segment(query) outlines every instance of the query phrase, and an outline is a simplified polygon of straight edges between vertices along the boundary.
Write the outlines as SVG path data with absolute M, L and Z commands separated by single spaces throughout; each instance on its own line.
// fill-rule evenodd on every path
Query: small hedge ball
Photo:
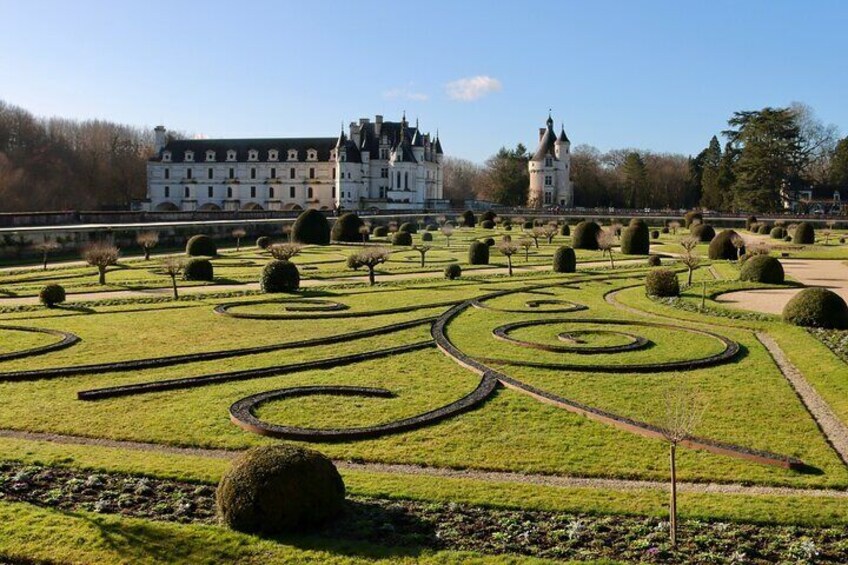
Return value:
M 328 245 L 330 240 L 330 228 L 329 223 L 323 213 L 314 209 L 310 209 L 301 213 L 297 218 L 292 227 L 291 238 L 293 242 L 304 244 L 323 245 Z
M 481 223 L 481 227 L 484 229 L 492 229 L 496 226 L 492 220 L 483 220 Z
M 761 235 L 766 235 L 770 234 L 772 227 L 770 224 L 764 223 L 760 223 L 757 228 L 757 233 Z
M 486 210 L 488 211 L 483 212 L 480 217 L 481 221 L 490 221 L 494 222 L 495 219 L 497 215 L 491 210 Z
M 485 265 L 489 264 L 489 246 L 483 242 L 475 241 L 470 244 L 468 254 L 468 262 L 472 265 Z
M 784 308 L 783 313 L 784 321 L 798 326 L 823 328 L 828 329 L 848 329 L 848 305 L 839 295 L 825 288 L 814 287 L 804 289 L 791 299 Z
M 712 241 L 716 234 L 715 229 L 711 225 L 707 224 L 699 224 L 692 227 L 690 231 L 690 235 L 697 238 L 700 242 L 707 243 Z
M 190 256 L 203 256 L 212 257 L 217 256 L 217 248 L 215 242 L 209 236 L 203 235 L 195 235 L 188 240 L 186 247 L 186 254 Z
M 183 271 L 183 279 L 187 281 L 213 281 L 214 277 L 214 272 L 212 263 L 207 259 L 192 259 L 186 262 Z
M 699 212 L 693 211 L 689 211 L 684 216 L 684 224 L 687 229 L 692 226 L 693 221 L 697 220 L 703 223 L 703 215 Z
M 561 226 L 560 231 L 560 235 L 563 236 L 567 237 L 571 235 L 571 231 L 569 226 L 566 222 Z
M 56 305 L 65 302 L 66 298 L 66 293 L 63 286 L 56 284 L 49 284 L 42 288 L 39 293 L 39 299 L 42 304 L 48 308 L 52 308 Z
M 413 223 L 407 222 L 399 225 L 399 232 L 405 232 L 411 234 L 416 234 L 418 230 L 417 225 Z
M 575 249 L 598 250 L 598 236 L 601 231 L 601 227 L 596 223 L 592 221 L 582 221 L 574 227 L 572 238 L 572 247 Z
M 741 255 L 745 253 L 744 245 L 739 252 L 733 243 L 733 238 L 739 235 L 733 230 L 724 230 L 711 240 L 708 251 L 709 260 L 735 260 Z
M 428 232 L 423 232 L 421 235 L 421 240 L 425 242 L 429 242 L 433 241 L 433 237 L 432 233 Z
M 388 233 L 388 230 L 386 226 L 378 226 L 373 229 L 373 235 L 376 237 L 386 237 Z
M 553 258 L 553 271 L 559 273 L 571 273 L 576 272 L 576 255 L 573 248 L 566 246 L 560 246 L 555 252 Z
M 670 230 L 668 226 L 664 226 L 661 230 L 662 233 L 665 234 L 669 234 L 670 232 Z
M 399 246 L 412 246 L 412 236 L 409 232 L 403 231 L 398 231 L 393 235 L 392 240 L 392 245 Z
M 363 242 L 363 236 L 358 230 L 365 224 L 355 213 L 344 213 L 337 219 L 332 228 L 331 233 L 331 240 L 341 242 Z
M 658 240 L 660 236 L 660 232 L 658 230 L 655 230 L 651 231 L 651 239 L 656 240 Z
M 224 523 L 232 529 L 246 533 L 274 535 L 291 532 L 303 532 L 323 525 L 340 515 L 343 509 L 346 488 L 337 469 L 327 457 L 317 451 L 293 445 L 282 444 L 252 448 L 236 458 L 220 480 L 216 493 L 216 503 L 218 514 Z
M 647 226 L 643 224 L 631 225 L 623 230 L 621 237 L 621 253 L 627 255 L 648 255 L 650 248 L 650 240 Z
M 460 277 L 462 273 L 461 265 L 457 264 L 451 264 L 446 266 L 444 270 L 444 274 L 445 278 L 450 280 L 454 280 Z
M 256 241 L 257 248 L 264 250 L 268 248 L 272 244 L 272 239 L 267 236 L 260 236 Z
M 784 241 L 787 242 L 791 242 L 792 240 L 792 236 L 788 234 L 784 237 Z
M 260 279 L 260 287 L 263 292 L 267 293 L 290 292 L 298 291 L 300 280 L 299 272 L 295 264 L 288 261 L 280 260 L 275 260 L 270 262 L 263 268 Z
M 661 266 L 661 260 L 660 256 L 656 255 L 650 255 L 648 258 L 647 262 L 648 266 L 652 267 L 656 267 Z
M 676 273 L 668 269 L 663 268 L 659 268 L 648 272 L 645 280 L 646 292 L 649 296 L 666 297 L 672 297 L 679 296 L 680 291 L 678 279 Z
M 474 214 L 471 210 L 466 210 L 462 215 L 462 221 L 464 226 L 472 228 L 476 226 L 476 218 Z
M 766 255 L 758 255 L 749 258 L 745 261 L 740 271 L 739 280 L 771 284 L 783 284 L 785 277 L 784 270 L 780 261 L 776 258 Z
M 532 230 L 532 228 L 536 226 L 532 220 L 528 220 L 523 223 L 523 229 L 528 230 Z
M 770 237 L 773 239 L 782 239 L 786 237 L 787 233 L 785 228 L 780 226 L 775 226 L 770 232 Z
M 815 244 L 815 231 L 812 225 L 807 222 L 800 222 L 796 228 L 793 235 L 793 243 L 798 244 Z
M 494 239 L 490 237 L 483 240 L 484 243 L 489 247 L 491 247 L 495 245 L 495 241 Z

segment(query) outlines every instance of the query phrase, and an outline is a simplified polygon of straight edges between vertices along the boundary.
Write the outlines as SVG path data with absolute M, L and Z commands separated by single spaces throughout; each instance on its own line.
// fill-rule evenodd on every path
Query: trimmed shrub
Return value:
M 375 237 L 386 237 L 388 234 L 388 230 L 386 226 L 378 226 L 374 228 L 372 232 Z
M 787 234 L 786 229 L 780 226 L 775 226 L 770 232 L 770 237 L 773 239 L 783 239 Z
M 405 222 L 399 226 L 398 232 L 405 232 L 411 234 L 416 234 L 418 230 L 417 225 L 413 223 L 409 222 Z
M 279 260 L 275 260 L 268 263 L 263 269 L 261 274 L 260 283 L 261 290 L 266 293 L 289 292 L 295 292 L 299 287 L 300 279 L 299 272 L 295 264 L 288 261 Z
M 485 229 L 492 229 L 496 226 L 492 220 L 483 220 L 481 223 L 481 227 Z
M 505 223 L 503 226 L 505 231 L 511 231 L 512 229 L 512 224 L 510 223 Z
M 426 227 L 426 231 L 430 232 L 434 232 L 438 231 L 439 227 L 435 224 L 427 224 Z
M 566 246 L 560 246 L 555 252 L 553 258 L 553 271 L 559 273 L 571 273 L 576 272 L 576 255 L 573 248 Z
M 462 215 L 462 221 L 464 226 L 473 228 L 476 224 L 476 218 L 474 214 L 471 210 L 465 210 Z
M 329 244 L 330 238 L 330 226 L 324 214 L 316 209 L 310 209 L 301 213 L 296 220 L 293 225 L 291 236 L 293 242 L 304 244 L 325 245 Z
M 660 256 L 656 255 L 650 255 L 648 258 L 647 262 L 648 266 L 652 267 L 656 267 L 661 266 L 661 260 Z
M 506 234 L 502 236 L 502 241 L 507 242 L 511 242 L 512 240 L 511 235 L 507 234 Z
M 183 271 L 183 279 L 189 281 L 212 281 L 214 277 L 214 273 L 212 263 L 207 259 L 191 259 L 185 263 Z
M 807 222 L 800 222 L 796 228 L 793 235 L 793 243 L 798 244 L 815 244 L 815 231 L 812 225 Z
M 421 240 L 425 242 L 429 242 L 433 241 L 433 237 L 432 233 L 428 232 L 423 232 L 421 235 Z
M 791 299 L 783 309 L 783 320 L 794 325 L 808 327 L 816 327 L 830 329 L 848 329 L 848 305 L 839 295 L 825 288 L 814 287 L 804 289 Z
M 728 229 L 722 231 L 712 239 L 709 246 L 708 253 L 709 260 L 734 260 L 738 259 L 739 255 L 745 253 L 744 245 L 740 251 L 734 246 L 732 240 L 739 235 L 733 230 Z
M 757 233 L 761 235 L 769 235 L 772 228 L 772 225 L 765 223 L 760 223 L 757 227 Z
M 707 224 L 699 224 L 692 227 L 690 231 L 690 235 L 697 238 L 701 242 L 707 243 L 711 242 L 716 235 L 715 229 L 711 225 Z
M 569 225 L 565 223 L 561 226 L 560 231 L 560 235 L 563 236 L 570 236 L 571 233 Z
M 665 234 L 669 234 L 670 232 L 670 230 L 668 226 L 664 226 L 661 230 L 662 233 Z
M 65 302 L 66 298 L 66 293 L 64 287 L 58 284 L 48 284 L 41 289 L 39 293 L 39 301 L 48 308 L 52 308 L 56 305 Z
M 484 212 L 483 212 L 480 217 L 481 222 L 490 221 L 494 224 L 494 221 L 497 216 L 492 210 L 488 210 Z
M 485 265 L 489 264 L 489 246 L 483 242 L 475 241 L 470 244 L 468 254 L 468 262 L 472 265 Z
M 267 236 L 261 236 L 257 238 L 256 243 L 257 248 L 264 250 L 268 248 L 272 243 L 272 239 Z
M 458 264 L 450 264 L 445 267 L 444 272 L 445 279 L 454 280 L 461 276 L 462 272 L 461 266 Z
M 186 247 L 186 254 L 190 256 L 204 256 L 213 257 L 217 256 L 217 248 L 215 242 L 209 236 L 203 235 L 195 235 L 188 240 Z
M 787 235 L 783 238 L 785 242 L 791 242 L 792 240 L 792 236 L 787 234 Z
M 659 268 L 648 272 L 645 280 L 646 294 L 659 297 L 670 297 L 679 296 L 680 291 L 678 279 L 676 273 L 668 269 L 663 268 Z
M 645 228 L 646 230 L 649 229 L 647 222 L 643 219 L 639 218 L 632 218 L 629 222 L 628 226 L 640 226 Z
M 527 220 L 522 224 L 523 229 L 528 230 L 532 230 L 532 228 L 536 226 L 532 220 Z
M 621 239 L 621 253 L 627 255 L 648 255 L 650 247 L 650 240 L 647 225 L 643 224 L 636 224 L 628 227 L 622 232 Z
M 494 239 L 490 237 L 483 240 L 484 243 L 489 247 L 491 247 L 495 245 L 495 241 Z
M 703 223 L 703 216 L 700 212 L 694 211 L 690 211 L 685 214 L 683 220 L 684 218 L 684 224 L 686 228 L 689 228 L 694 220 L 697 220 Z
M 771 284 L 783 284 L 785 276 L 783 268 L 779 260 L 768 255 L 757 255 L 746 260 L 743 265 L 740 271 L 739 280 Z
M 660 232 L 658 230 L 655 230 L 651 231 L 651 239 L 656 240 L 658 240 L 660 236 Z
M 238 456 L 221 478 L 216 493 L 216 505 L 219 516 L 226 525 L 237 531 L 256 534 L 278 534 L 303 531 L 320 526 L 337 517 L 343 510 L 345 491 L 344 483 L 334 464 L 325 456 L 317 451 L 289 444 L 280 444 L 253 448 Z
M 757 224 L 758 220 L 755 216 L 752 215 L 747 217 L 745 221 L 745 225 L 746 229 L 750 231 L 752 226 L 752 225 Z
M 582 221 L 574 227 L 572 238 L 572 247 L 575 249 L 598 250 L 598 236 L 601 231 L 601 227 L 596 223 L 592 221 Z
M 398 231 L 393 235 L 392 240 L 392 245 L 401 246 L 412 246 L 412 235 L 408 232 L 402 231 Z
M 358 230 L 365 224 L 355 213 L 344 213 L 337 219 L 332 228 L 331 233 L 331 240 L 341 242 L 363 242 L 363 236 Z

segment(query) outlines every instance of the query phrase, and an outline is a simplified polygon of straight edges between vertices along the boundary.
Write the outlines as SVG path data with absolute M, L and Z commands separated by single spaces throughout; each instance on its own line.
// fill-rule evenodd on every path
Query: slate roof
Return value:
M 557 141 L 570 143 L 570 141 L 567 136 L 564 130 L 564 126 L 565 125 L 561 126 L 561 132 L 557 140 Z
M 549 117 L 548 122 L 548 126 L 542 138 L 536 151 L 531 160 L 534 161 L 543 161 L 547 155 L 555 156 L 555 145 L 557 138 L 552 128 L 552 121 Z
M 259 151 L 258 161 L 267 161 L 269 151 L 273 149 L 279 150 L 278 161 L 283 162 L 287 161 L 288 151 L 293 148 L 298 151 L 298 161 L 307 161 L 307 150 L 312 149 L 317 150 L 317 161 L 328 161 L 332 150 L 336 146 L 337 138 L 276 138 L 254 139 L 190 139 L 172 140 L 167 143 L 162 152 L 171 151 L 171 162 L 176 163 L 184 162 L 184 153 L 189 150 L 194 151 L 194 163 L 201 163 L 206 162 L 206 150 L 212 150 L 216 152 L 215 161 L 220 162 L 226 162 L 227 150 L 236 150 L 236 162 L 248 162 L 248 151 L 255 150 Z M 151 158 L 152 161 L 161 161 L 161 153 Z

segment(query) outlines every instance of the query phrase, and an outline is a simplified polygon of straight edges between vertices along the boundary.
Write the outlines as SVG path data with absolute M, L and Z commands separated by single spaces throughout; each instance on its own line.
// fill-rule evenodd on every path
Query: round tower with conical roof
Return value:
M 573 207 L 573 190 L 570 178 L 570 141 L 565 133 L 563 125 L 558 137 L 554 130 L 554 122 L 549 113 L 545 128 L 540 128 L 538 148 L 528 161 L 528 167 L 530 181 L 528 199 L 528 206 L 537 208 L 558 206 L 568 208 Z

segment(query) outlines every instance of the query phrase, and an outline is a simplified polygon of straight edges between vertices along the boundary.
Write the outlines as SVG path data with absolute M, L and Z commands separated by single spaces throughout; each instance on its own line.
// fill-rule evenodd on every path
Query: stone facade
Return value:
M 539 128 L 539 145 L 536 151 L 528 163 L 530 182 L 529 187 L 528 206 L 537 208 L 558 206 L 568 208 L 573 207 L 574 197 L 572 183 L 570 177 L 570 142 L 562 126 L 560 134 L 556 135 L 553 129 L 553 119 L 549 116 L 545 128 Z

